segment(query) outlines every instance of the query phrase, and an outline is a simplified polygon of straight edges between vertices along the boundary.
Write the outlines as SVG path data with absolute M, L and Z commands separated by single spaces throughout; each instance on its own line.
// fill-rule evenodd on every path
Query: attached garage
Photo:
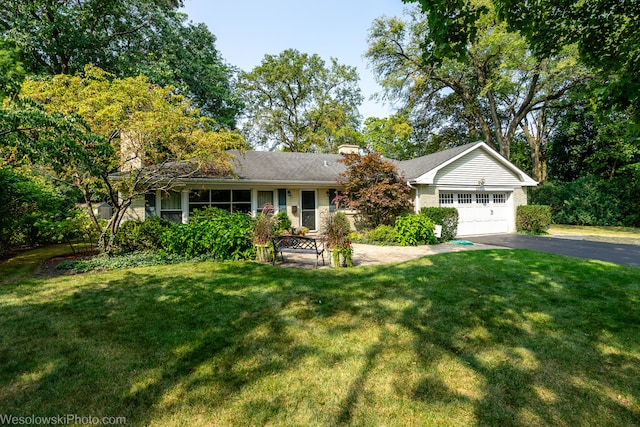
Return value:
M 423 207 L 431 206 L 454 207 L 459 211 L 458 237 L 485 234 L 510 233 L 515 231 L 515 213 L 517 206 L 527 203 L 526 188 L 537 185 L 535 181 L 482 141 L 401 163 L 401 167 L 406 177 L 410 177 L 409 184 L 414 188 L 416 213 Z
M 459 214 L 458 235 L 462 236 L 467 235 L 489 234 L 506 233 L 510 232 L 510 224 L 512 220 L 512 209 L 509 204 L 513 197 L 512 192 L 441 192 L 439 195 L 439 205 L 445 207 L 455 207 Z

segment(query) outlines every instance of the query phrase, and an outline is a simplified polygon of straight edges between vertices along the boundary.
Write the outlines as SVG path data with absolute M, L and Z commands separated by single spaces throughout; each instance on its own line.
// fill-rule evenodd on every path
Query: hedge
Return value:
M 516 218 L 516 229 L 520 232 L 527 232 L 539 234 L 544 233 L 549 227 L 551 223 L 551 211 L 549 206 L 543 205 L 523 205 L 517 207 Z
M 458 211 L 456 208 L 440 207 L 425 207 L 420 210 L 420 214 L 426 216 L 433 221 L 434 224 L 442 225 L 442 232 L 439 241 L 446 241 L 454 239 L 457 234 L 458 220 Z
M 607 180 L 592 176 L 580 178 L 572 182 L 566 183 L 546 183 L 530 191 L 529 199 L 532 204 L 550 205 L 553 223 L 562 224 L 608 226 L 621 226 L 640 227 L 640 173 L 629 173 L 624 175 Z

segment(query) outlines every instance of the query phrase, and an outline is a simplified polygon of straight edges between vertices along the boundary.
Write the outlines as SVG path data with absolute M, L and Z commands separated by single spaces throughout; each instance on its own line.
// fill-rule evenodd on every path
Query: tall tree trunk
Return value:
M 521 126 L 526 138 L 531 151 L 532 169 L 533 178 L 539 182 L 543 182 L 546 180 L 547 170 L 546 160 L 543 152 L 543 148 L 546 137 L 546 119 L 545 108 L 542 108 L 538 113 L 534 125 L 536 129 L 531 129 L 529 120 L 525 117 Z

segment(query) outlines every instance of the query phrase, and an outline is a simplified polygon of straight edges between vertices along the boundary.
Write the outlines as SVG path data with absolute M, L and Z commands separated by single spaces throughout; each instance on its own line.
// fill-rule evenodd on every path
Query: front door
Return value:
M 316 196 L 315 191 L 301 191 L 301 207 L 302 205 L 301 216 L 302 226 L 307 228 L 310 230 L 316 230 Z

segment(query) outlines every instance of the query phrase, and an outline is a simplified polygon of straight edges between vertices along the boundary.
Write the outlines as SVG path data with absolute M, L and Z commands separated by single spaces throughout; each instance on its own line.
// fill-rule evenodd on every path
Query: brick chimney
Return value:
M 130 171 L 134 169 L 138 169 L 143 167 L 143 161 L 144 153 L 142 140 L 143 140 L 141 132 L 129 131 L 120 131 L 120 149 L 121 171 Z

